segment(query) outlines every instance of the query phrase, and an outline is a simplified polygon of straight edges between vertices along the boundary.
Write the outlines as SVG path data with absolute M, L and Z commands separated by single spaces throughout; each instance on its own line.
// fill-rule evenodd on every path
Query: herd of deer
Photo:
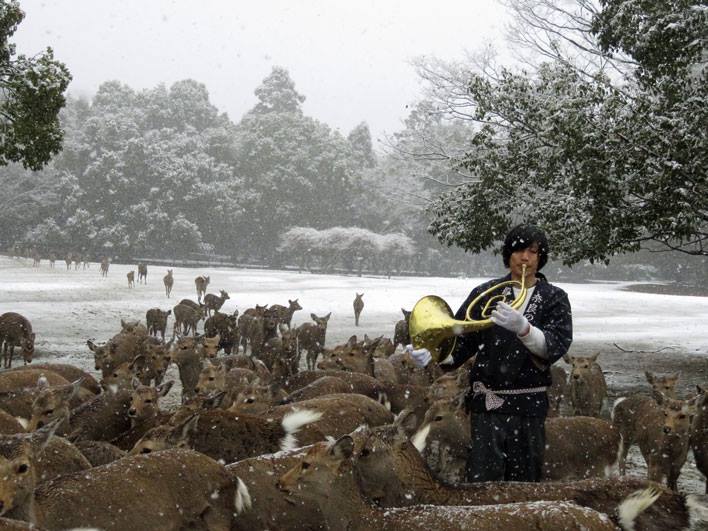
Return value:
M 708 474 L 708 402 L 704 388 L 687 400 L 676 398 L 677 375 L 659 376 L 647 372 L 647 393 L 618 399 L 606 421 L 607 386 L 596 355 L 565 357 L 571 373 L 555 365 L 546 430 L 545 482 L 462 484 L 471 424 L 463 400 L 468 385 L 465 367 L 444 375 L 433 365 L 419 369 L 408 352 L 397 347 L 409 343 L 407 310 L 395 327 L 393 339 L 351 336 L 343 345 L 324 346 L 330 313 L 296 327 L 291 318 L 301 307 L 297 299 L 229 314 L 220 312 L 229 294 L 208 294 L 209 276 L 196 277 L 197 301 L 183 299 L 170 310 L 147 309 L 146 323 L 121 321 L 121 330 L 102 344 L 87 340 L 100 379 L 69 364 L 25 365 L 0 372 L 0 528 L 15 529 L 270 529 L 589 529 L 698 529 L 708 524 L 708 505 L 703 496 L 679 494 L 676 479 L 690 449 L 700 472 Z M 26 364 L 31 361 L 34 339 L 30 323 L 16 312 L 0 315 L 0 337 L 11 358 L 13 347 L 20 347 Z M 648 479 L 624 476 L 627 450 L 636 443 L 648 465 Z M 163 397 L 179 392 L 180 404 L 166 412 Z M 363 307 L 363 294 L 357 294 L 353 306 L 357 326 Z M 168 298 L 173 285 L 172 270 L 163 278 Z M 174 320 L 172 338 L 165 340 L 170 315 Z

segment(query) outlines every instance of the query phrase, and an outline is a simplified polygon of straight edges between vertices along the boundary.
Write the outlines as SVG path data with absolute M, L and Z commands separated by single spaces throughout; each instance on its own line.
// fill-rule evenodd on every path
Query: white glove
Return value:
M 522 313 L 503 302 L 498 302 L 491 315 L 491 320 L 496 324 L 518 335 L 524 335 L 528 334 L 530 327 L 528 321 Z
M 420 368 L 424 368 L 428 365 L 432 358 L 431 354 L 429 350 L 424 348 L 418 349 L 413 349 L 413 346 L 409 344 L 403 349 L 410 354 L 416 366 Z

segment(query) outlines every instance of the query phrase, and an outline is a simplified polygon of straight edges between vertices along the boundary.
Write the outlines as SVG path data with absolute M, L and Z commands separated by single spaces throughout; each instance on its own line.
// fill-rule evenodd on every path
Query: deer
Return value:
M 355 298 L 353 303 L 353 307 L 355 320 L 355 326 L 359 327 L 359 321 L 361 313 L 364 307 L 364 303 L 363 298 L 364 293 L 359 294 L 355 292 Z
M 81 255 L 78 253 L 74 253 L 73 256 L 74 270 L 78 272 L 80 265 L 81 267 L 82 260 Z
M 100 272 L 102 277 L 107 277 L 108 272 L 110 263 L 110 259 L 109 258 L 105 256 L 101 258 L 100 267 Z
M 164 342 L 168 316 L 172 314 L 172 310 L 164 311 L 158 308 L 152 308 L 146 311 L 146 321 L 148 333 L 149 334 L 156 337 L 159 333 L 163 342 Z
M 706 478 L 706 494 L 708 494 L 708 398 L 708 394 L 703 386 L 697 386 L 698 396 L 696 407 L 696 415 L 693 424 L 693 429 L 690 436 L 690 445 L 693 452 L 697 468 Z
M 163 282 L 165 289 L 166 297 L 169 298 L 173 287 L 174 282 L 173 271 L 172 269 L 168 269 L 166 274 L 163 278 Z
M 135 271 L 131 271 L 127 273 L 128 288 L 134 288 L 135 280 Z
M 48 481 L 63 475 L 84 471 L 90 468 L 90 464 L 77 447 L 62 437 L 54 436 L 57 425 L 61 423 L 61 418 L 34 432 L 3 436 L 0 436 L 0 463 L 7 459 L 12 459 L 24 451 L 31 451 L 36 457 L 34 464 L 34 471 L 38 481 Z M 0 511 L 1 513 L 5 504 L 1 504 Z M 0 503 L 6 500 L 0 499 Z
M 230 298 L 228 293 L 224 290 L 220 290 L 220 295 L 210 294 L 204 295 L 204 301 L 203 301 L 206 311 L 207 316 L 211 316 L 211 312 L 220 310 L 226 300 Z
M 401 311 L 404 318 L 396 322 L 394 330 L 393 343 L 396 348 L 399 344 L 403 347 L 411 343 L 409 332 L 409 321 L 411 312 L 401 308 Z
M 615 473 L 621 441 L 619 432 L 609 422 L 591 417 L 548 417 L 545 422 L 546 448 L 543 465 L 542 480 L 552 481 L 598 477 L 609 477 Z M 465 476 L 465 465 L 470 438 L 469 421 L 464 411 L 454 402 L 444 400 L 434 402 L 426 413 L 422 424 L 411 440 L 426 460 L 429 466 L 440 478 L 450 482 L 461 482 Z
M 607 385 L 601 369 L 596 361 L 600 353 L 598 352 L 589 357 L 563 355 L 564 361 L 572 366 L 569 378 L 568 389 L 570 404 L 574 415 L 599 417 L 603 406 L 607 398 Z
M 677 482 L 681 469 L 687 457 L 692 418 L 696 413 L 696 407 L 700 394 L 686 400 L 673 399 L 660 395 L 659 403 L 649 396 L 633 395 L 628 397 L 621 397 L 616 400 L 612 412 L 612 422 L 622 436 L 622 443 L 619 454 L 620 473 L 624 475 L 626 471 L 625 463 L 628 450 L 636 442 L 647 464 L 649 479 L 658 482 L 666 481 L 667 486 L 673 491 L 677 491 Z
M 52 253 L 49 253 L 48 261 L 49 259 L 50 268 L 54 269 L 55 267 L 56 259 L 56 255 L 54 252 L 50 252 Z
M 69 474 L 41 483 L 35 472 L 36 455 L 30 447 L 24 446 L 16 456 L 0 459 L 0 492 L 4 493 L 2 515 L 24 521 L 44 529 L 98 528 L 108 530 L 131 529 L 185 529 L 189 528 L 223 530 L 230 529 L 235 515 L 251 505 L 248 491 L 241 481 L 232 477 L 223 465 L 200 453 L 184 449 L 172 449 L 149 455 L 128 456 L 121 460 L 74 474 Z
M 138 283 L 142 283 L 146 284 L 147 282 L 147 265 L 143 263 L 139 263 L 137 267 L 138 275 Z
M 298 341 L 298 358 L 300 358 L 300 350 L 307 350 L 306 361 L 308 370 L 315 370 L 318 356 L 324 351 L 327 326 L 328 321 L 331 316 L 331 312 L 321 318 L 312 312 L 310 316 L 313 322 L 304 323 L 298 327 L 296 336 Z
M 336 439 L 314 444 L 293 468 L 279 477 L 277 485 L 296 505 L 300 499 L 315 503 L 321 512 L 323 520 L 322 528 L 333 529 L 367 530 L 372 529 L 441 529 L 497 529 L 501 528 L 525 530 L 582 528 L 596 530 L 613 530 L 617 528 L 606 514 L 566 501 L 542 502 L 524 502 L 471 507 L 452 507 L 434 506 L 412 507 L 382 510 L 370 505 L 362 495 L 353 471 L 355 466 L 354 439 L 349 434 Z M 655 501 L 660 494 L 648 489 L 639 495 L 641 509 L 634 508 L 625 519 L 630 526 L 637 514 Z M 631 503 L 621 508 L 626 513 Z
M 198 302 L 201 302 L 202 298 L 206 292 L 206 288 L 210 281 L 210 276 L 197 276 L 195 279 L 195 283 L 197 294 Z
M 84 456 L 88 460 L 92 467 L 100 466 L 106 464 L 111 463 L 126 456 L 127 452 L 108 442 L 104 441 L 94 441 L 89 440 L 85 441 L 77 441 L 74 445 Z
M 102 390 L 99 384 L 93 376 L 87 372 L 74 365 L 66 363 L 42 363 L 38 364 L 34 363 L 31 366 L 32 371 L 39 371 L 43 374 L 51 373 L 56 374 L 62 377 L 68 382 L 73 382 L 79 380 L 82 391 L 87 391 L 94 395 L 101 393 Z M 23 372 L 30 367 L 17 367 L 6 371 L 6 373 L 19 372 Z M 89 398 L 88 394 L 83 395 Z
M 66 270 L 69 271 L 70 271 L 72 262 L 72 253 L 67 253 L 64 260 L 66 265 Z
M 35 334 L 28 319 L 16 312 L 7 312 L 0 315 L 0 344 L 3 349 L 4 368 L 11 368 L 15 347 L 19 346 L 21 349 L 21 354 L 25 365 L 32 362 L 35 344 Z
M 270 309 L 276 313 L 279 323 L 285 324 L 289 330 L 291 327 L 291 323 L 294 312 L 303 309 L 298 302 L 298 298 L 294 300 L 288 300 L 288 307 L 276 304 L 270 306 Z
M 413 412 L 404 409 L 391 425 L 361 428 L 351 435 L 357 440 L 356 471 L 361 490 L 369 500 L 384 508 L 424 505 L 472 506 L 523 502 L 568 500 L 606 514 L 617 524 L 628 524 L 628 506 L 623 504 L 630 500 L 639 501 L 634 495 L 651 487 L 661 493 L 658 500 L 635 518 L 636 529 L 646 531 L 663 531 L 667 529 L 693 529 L 692 525 L 705 520 L 707 505 L 694 496 L 679 495 L 655 483 L 637 477 L 603 478 L 556 482 L 529 483 L 515 482 L 493 482 L 452 485 L 436 479 L 409 438 L 408 433 L 418 423 Z
M 332 349 L 323 349 L 323 359 L 317 365 L 318 369 L 327 370 L 337 369 L 347 371 L 364 373 L 374 377 L 385 383 L 395 384 L 399 382 L 397 373 L 392 363 L 387 359 L 375 358 L 373 354 L 381 337 L 368 344 L 357 342 L 356 336 L 351 336 L 346 344 L 338 346 Z
M 278 405 L 269 407 L 267 403 L 259 403 L 247 394 L 240 395 L 227 410 L 237 415 L 246 414 L 255 414 L 268 419 L 280 419 L 285 415 L 294 411 L 305 409 L 322 413 L 322 418 L 301 431 L 298 437 L 300 444 L 304 445 L 323 440 L 328 436 L 339 436 L 352 431 L 362 424 L 373 426 L 387 424 L 393 421 L 393 415 L 386 407 L 372 399 L 362 395 L 345 393 L 346 394 L 334 394 L 302 401 L 295 404 Z
M 679 373 L 661 376 L 657 375 L 645 370 L 645 376 L 652 389 L 652 396 L 656 401 L 661 400 L 661 395 L 674 399 L 677 399 L 676 390 L 676 385 L 679 378 Z
M 66 435 L 70 430 L 70 426 L 71 400 L 78 395 L 81 384 L 81 379 L 67 385 L 55 386 L 50 386 L 46 378 L 41 378 L 38 382 L 38 386 L 41 390 L 32 403 L 32 413 L 28 427 L 28 431 L 34 431 L 50 423 L 55 420 L 60 419 L 61 423 L 56 430 L 56 435 Z
M 32 267 L 40 267 L 41 263 L 41 255 L 38 250 L 34 250 L 32 253 L 33 261 Z
M 177 335 L 181 328 L 181 333 L 185 335 L 190 333 L 196 336 L 198 323 L 204 316 L 204 308 L 201 306 L 196 309 L 183 303 L 180 303 L 173 308 L 174 316 L 175 320 L 173 328 L 173 337 Z
M 258 416 L 230 413 L 222 409 L 211 409 L 206 411 L 198 412 L 177 425 L 163 425 L 148 431 L 145 435 L 130 451 L 130 455 L 143 455 L 178 446 L 191 448 L 211 457 L 228 463 L 274 451 L 291 449 L 298 446 L 297 434 L 305 426 L 320 419 L 321 413 L 305 409 L 291 412 L 283 416 L 278 422 Z
M 233 314 L 226 314 L 215 311 L 213 315 L 206 320 L 204 324 L 204 332 L 207 337 L 212 337 L 219 336 L 219 341 L 218 348 L 224 350 L 225 355 L 230 355 L 235 349 L 237 353 L 240 341 L 240 331 L 238 325 L 238 310 L 235 310 Z

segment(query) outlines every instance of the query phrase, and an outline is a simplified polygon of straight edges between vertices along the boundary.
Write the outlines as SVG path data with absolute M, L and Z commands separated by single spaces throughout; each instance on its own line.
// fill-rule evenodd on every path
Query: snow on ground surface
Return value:
M 472 288 L 488 278 L 394 277 L 390 279 L 366 276 L 322 275 L 282 271 L 217 268 L 174 268 L 174 286 L 171 298 L 166 299 L 162 278 L 166 272 L 166 267 L 148 267 L 148 283 L 128 288 L 126 273 L 138 267 L 111 263 L 108 277 L 102 278 L 95 262 L 86 270 L 67 270 L 62 261 L 52 270 L 46 260 L 37 268 L 31 267 L 31 260 L 0 257 L 0 313 L 14 311 L 25 315 L 31 322 L 36 335 L 36 360 L 71 363 L 93 373 L 93 356 L 85 344 L 88 338 L 104 342 L 120 330 L 120 319 L 144 321 L 146 311 L 153 306 L 168 310 L 184 297 L 196 300 L 194 278 L 198 275 L 210 276 L 208 292 L 217 294 L 223 288 L 230 296 L 221 310 L 229 313 L 262 304 L 287 304 L 289 299 L 296 299 L 304 309 L 293 314 L 293 327 L 309 320 L 311 312 L 321 317 L 331 312 L 327 333 L 327 347 L 342 343 L 352 335 L 393 336 L 394 325 L 402 316 L 400 308 L 410 309 L 420 297 L 431 293 L 442 297 L 456 310 Z M 695 389 L 694 383 L 708 383 L 708 297 L 660 295 L 625 290 L 632 282 L 558 283 L 568 293 L 573 310 L 574 341 L 570 354 L 604 353 L 599 360 L 607 377 L 611 401 L 617 396 L 646 387 L 642 371 L 669 372 L 682 371 L 679 394 L 684 395 Z M 681 490 L 703 493 L 702 479 L 690 457 L 680 481 Z M 629 457 L 629 470 L 642 476 L 645 472 L 642 456 L 634 448 Z M 363 293 L 365 305 L 358 328 L 354 326 L 353 303 L 355 293 Z M 622 353 L 615 345 L 634 352 Z M 177 385 L 169 395 L 177 395 Z M 167 328 L 171 334 L 171 318 Z
M 120 319 L 144 319 L 146 310 L 153 307 L 170 308 L 183 298 L 196 299 L 194 276 L 207 274 L 211 279 L 208 292 L 218 293 L 223 288 L 230 296 L 221 310 L 227 312 L 240 311 L 258 304 L 287 304 L 288 299 L 297 299 L 304 309 L 294 314 L 293 324 L 297 325 L 310 320 L 310 312 L 320 316 L 333 312 L 327 330 L 327 345 L 343 343 L 352 334 L 376 336 L 383 334 L 392 337 L 395 322 L 402 318 L 400 307 L 409 310 L 420 297 L 433 293 L 442 297 L 456 310 L 472 288 L 487 278 L 392 277 L 386 278 L 327 275 L 266 270 L 204 269 L 174 268 L 175 281 L 171 299 L 166 298 L 162 281 L 166 268 L 149 267 L 147 284 L 128 289 L 126 273 L 137 268 L 120 264 L 112 264 L 107 278 L 101 278 L 97 263 L 86 270 L 68 270 L 60 263 L 52 270 L 45 260 L 39 268 L 31 268 L 31 260 L 19 260 L 0 256 L 0 312 L 16 311 L 29 318 L 37 335 L 37 355 L 66 358 L 91 358 L 84 342 L 89 338 L 105 341 L 118 330 Z M 708 298 L 649 294 L 623 290 L 630 282 L 559 284 L 569 295 L 573 310 L 574 330 L 574 348 L 590 344 L 612 348 L 613 343 L 636 350 L 667 347 L 682 353 L 708 354 Z M 355 328 L 352 305 L 355 293 L 364 293 L 364 307 L 359 328 Z

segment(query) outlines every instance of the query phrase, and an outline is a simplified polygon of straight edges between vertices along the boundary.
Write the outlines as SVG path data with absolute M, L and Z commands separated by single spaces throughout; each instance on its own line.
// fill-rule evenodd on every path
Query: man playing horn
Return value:
M 508 280 L 521 282 L 523 271 L 527 295 L 523 304 L 517 311 L 504 301 L 497 302 L 491 314 L 492 326 L 458 336 L 449 356 L 440 362 L 442 370 L 455 370 L 474 355 L 477 359 L 469 372 L 470 390 L 465 402 L 471 414 L 472 438 L 467 460 L 466 479 L 470 482 L 493 481 L 540 481 L 545 447 L 544 423 L 548 408 L 547 390 L 551 383 L 550 367 L 567 352 L 572 341 L 572 318 L 568 296 L 563 290 L 550 284 L 539 270 L 547 263 L 549 248 L 545 234 L 537 226 L 520 225 L 513 228 L 505 239 L 502 251 L 504 266 L 510 270 L 506 277 L 484 283 L 473 290 L 455 315 L 455 319 L 465 319 L 470 302 L 497 284 L 507 282 L 500 290 L 509 302 L 514 299 L 517 288 L 509 285 Z M 426 366 L 432 360 L 429 350 L 408 348 L 419 366 Z M 492 290 L 471 309 L 471 319 L 481 319 L 484 306 L 489 298 L 499 294 Z

